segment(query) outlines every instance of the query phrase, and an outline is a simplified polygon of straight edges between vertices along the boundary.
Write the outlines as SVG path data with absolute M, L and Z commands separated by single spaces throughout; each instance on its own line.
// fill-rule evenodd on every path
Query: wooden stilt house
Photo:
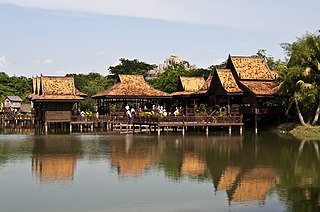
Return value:
M 173 100 L 177 100 L 181 105 L 185 111 L 183 115 L 194 115 L 195 113 L 194 109 L 196 104 L 198 103 L 197 98 L 192 98 L 192 94 L 201 89 L 205 84 L 205 79 L 202 77 L 184 77 L 180 76 L 179 79 L 177 86 L 176 92 L 172 93 L 171 94 L 173 98 Z
M 74 82 L 74 78 L 70 77 L 54 77 L 42 76 L 33 78 L 33 86 L 32 93 L 28 98 L 33 102 L 35 121 L 35 126 L 38 134 L 47 133 L 49 123 L 69 123 L 70 125 L 71 120 L 72 110 L 72 106 L 77 102 L 83 100 L 83 97 L 77 95 Z

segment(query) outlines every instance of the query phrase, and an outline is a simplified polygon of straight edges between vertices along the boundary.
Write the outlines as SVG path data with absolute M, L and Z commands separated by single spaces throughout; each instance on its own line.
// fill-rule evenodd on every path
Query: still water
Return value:
M 279 136 L 271 132 L 261 132 L 257 135 L 247 132 L 244 136 L 189 134 L 185 135 L 169 133 L 159 136 L 151 134 L 120 135 L 112 134 L 84 134 L 39 136 L 0 134 L 0 211 L 121 211 L 320 211 L 320 162 L 318 141 L 302 141 L 289 137 Z

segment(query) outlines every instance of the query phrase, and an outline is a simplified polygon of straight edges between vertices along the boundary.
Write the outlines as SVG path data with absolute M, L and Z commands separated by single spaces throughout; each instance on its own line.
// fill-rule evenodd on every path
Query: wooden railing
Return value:
M 167 116 L 169 117 L 166 117 L 159 119 L 159 123 L 173 123 L 171 124 L 178 123 L 215 123 L 219 124 L 234 123 L 242 123 L 242 116 L 175 116 L 177 117 L 171 116 Z
M 101 116 L 97 117 L 93 115 L 89 117 L 82 117 L 79 115 L 75 116 L 72 116 L 72 122 L 99 122 L 106 121 L 116 123 L 121 123 L 146 124 L 156 124 L 160 123 L 164 124 L 165 123 L 169 124 L 180 123 L 208 123 L 217 124 L 238 123 L 242 123 L 242 116 L 170 116 L 159 118 L 161 117 L 143 116 L 134 116 L 130 118 L 129 118 L 125 116 Z
M 280 111 L 279 107 L 256 107 L 258 108 L 252 107 L 247 107 L 243 106 L 241 107 L 240 108 L 240 112 L 243 114 L 252 115 L 256 114 L 257 115 L 275 115 L 280 113 Z

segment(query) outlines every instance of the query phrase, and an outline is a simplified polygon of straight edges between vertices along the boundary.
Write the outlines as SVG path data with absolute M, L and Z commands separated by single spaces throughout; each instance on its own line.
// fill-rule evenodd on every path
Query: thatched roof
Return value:
M 87 94 L 82 92 L 78 89 L 76 88 L 75 92 L 77 96 L 84 97 L 89 96 Z
M 188 95 L 192 94 L 202 88 L 205 83 L 205 81 L 203 77 L 184 77 L 180 76 L 179 79 L 179 81 L 177 87 L 177 91 L 173 93 L 170 94 L 174 96 L 179 96 Z
M 203 77 L 184 77 L 180 76 L 180 80 L 184 89 L 184 91 L 196 91 L 198 90 L 204 85 L 205 81 Z
M 40 100 L 51 101 L 59 100 L 68 101 L 75 101 L 82 100 L 83 98 L 77 95 L 74 83 L 74 78 L 72 77 L 55 77 L 41 76 L 43 77 L 39 77 L 33 78 L 33 93 L 28 97 L 32 100 L 37 100 L 42 101 Z
M 265 81 L 240 81 L 243 85 L 249 89 L 254 95 L 259 96 L 267 96 L 274 95 L 274 89 L 276 86 L 275 82 Z
M 230 59 L 241 81 L 242 80 L 274 80 L 274 78 L 267 64 L 266 63 L 264 58 L 250 57 L 229 56 Z
M 155 98 L 168 98 L 172 97 L 170 95 L 166 93 L 153 88 L 148 84 L 145 81 L 142 75 L 119 75 L 119 82 L 113 85 L 106 90 L 103 91 L 93 96 L 92 98 L 105 98 L 120 99 L 124 99 Z
M 208 91 L 211 85 L 213 77 L 210 75 L 205 82 L 201 88 L 197 91 L 192 94 L 196 95 L 203 94 L 207 94 Z
M 243 93 L 243 92 L 239 87 L 230 69 L 217 69 L 216 71 L 219 79 L 223 88 L 229 93 Z

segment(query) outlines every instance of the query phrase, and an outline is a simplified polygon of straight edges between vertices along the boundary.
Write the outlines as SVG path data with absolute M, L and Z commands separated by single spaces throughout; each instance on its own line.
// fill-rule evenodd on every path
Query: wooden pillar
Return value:
M 70 131 L 71 134 L 72 132 L 72 123 L 70 121 L 70 127 L 69 125 Z
M 46 121 L 44 125 L 45 129 L 45 134 L 49 133 L 48 132 L 48 123 Z
M 230 96 L 228 94 L 228 103 L 227 110 L 227 114 L 230 115 Z
M 158 124 L 158 130 L 157 128 L 158 132 L 158 136 L 160 136 L 161 130 Z
M 233 127 L 229 126 L 229 135 L 233 134 L 232 133 L 232 128 Z
M 94 130 L 94 123 L 91 123 L 91 132 L 95 131 Z
M 243 126 L 240 126 L 240 135 L 244 134 L 243 133 Z
M 206 133 L 207 137 L 209 133 L 209 128 L 210 127 L 206 126 Z
M 185 128 L 186 127 L 182 126 L 182 134 L 184 137 L 185 133 Z
M 80 124 L 80 132 L 84 131 L 83 130 L 83 124 Z
M 255 133 L 258 133 L 258 129 L 257 116 L 258 110 L 256 106 L 256 104 L 254 110 L 254 114 L 255 118 L 254 116 L 255 121 L 254 119 L 255 123 Z
M 258 127 L 257 120 L 257 116 L 256 114 L 254 120 L 255 118 L 254 122 L 255 120 L 255 132 L 257 135 L 258 131 Z

